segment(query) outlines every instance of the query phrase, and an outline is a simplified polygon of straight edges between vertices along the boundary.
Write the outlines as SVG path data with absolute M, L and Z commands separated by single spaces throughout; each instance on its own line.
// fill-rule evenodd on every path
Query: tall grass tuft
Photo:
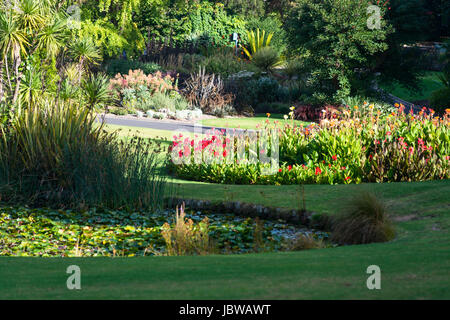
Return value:
M 171 256 L 194 255 L 207 255 L 215 252 L 215 249 L 209 237 L 209 222 L 206 216 L 202 221 L 195 225 L 191 218 L 186 220 L 184 202 L 183 205 L 176 209 L 176 221 L 174 226 L 172 228 L 168 223 L 164 223 L 161 233 L 166 243 L 167 255 Z
M 147 209 L 154 210 L 162 205 L 166 182 L 164 177 L 160 176 L 152 149 L 152 142 L 135 137 L 127 141 L 119 140 L 115 134 L 107 133 L 100 124 L 96 123 L 95 116 L 86 108 L 81 108 L 73 104 L 53 101 L 47 101 L 16 113 L 9 126 L 1 128 L 0 135 L 0 193 L 3 200 L 24 203 L 35 206 L 81 207 L 92 206 L 102 206 L 120 209 Z
M 331 240 L 332 242 L 340 244 L 365 244 L 375 242 L 385 242 L 393 239 L 395 235 L 395 231 L 392 223 L 387 215 L 385 205 L 375 194 L 368 192 L 361 192 L 349 200 L 348 204 L 340 216 L 335 220 Z

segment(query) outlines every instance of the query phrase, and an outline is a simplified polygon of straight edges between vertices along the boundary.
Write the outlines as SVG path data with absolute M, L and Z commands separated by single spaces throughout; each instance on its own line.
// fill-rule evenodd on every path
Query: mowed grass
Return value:
M 349 185 L 305 185 L 306 206 L 308 210 L 335 215 L 345 203 L 347 197 L 362 190 L 371 190 L 383 198 L 395 223 L 397 234 L 393 242 L 293 252 L 185 257 L 93 258 L 40 258 L 0 257 L 0 299 L 450 299 L 450 200 L 450 180 L 423 182 Z M 172 179 L 170 183 L 176 196 L 196 199 L 238 201 L 274 206 L 296 208 L 300 207 L 301 195 L 300 186 L 263 186 L 221 185 Z M 74 264 L 80 266 L 82 275 L 81 290 L 68 290 L 66 286 L 66 267 Z M 367 275 L 366 270 L 369 265 L 378 265 L 381 269 L 381 290 L 368 290 L 366 286 Z M 163 132 L 151 129 L 133 128 L 140 135 L 152 138 L 161 137 Z
M 305 186 L 308 209 L 334 214 L 349 195 L 363 188 L 368 188 L 377 192 L 386 200 L 389 210 L 396 222 L 397 238 L 391 242 L 295 252 L 189 257 L 97 258 L 0 258 L 0 299 L 213 299 L 450 299 L 450 240 L 449 231 L 450 221 L 448 196 L 450 189 L 450 181 L 436 181 L 434 182 L 377 184 L 369 185 L 317 186 Z M 216 200 L 225 197 L 226 192 L 234 192 L 234 200 L 272 205 L 296 207 L 298 191 L 295 186 L 231 186 L 197 183 L 182 183 L 178 180 L 177 187 L 187 197 Z M 66 288 L 66 268 L 73 264 L 80 266 L 82 274 L 82 290 L 72 292 Z M 381 267 L 381 290 L 368 290 L 366 286 L 366 268 L 374 264 Z
M 281 114 L 272 114 L 268 118 L 266 114 L 257 114 L 253 117 L 231 117 L 227 118 L 207 119 L 201 121 L 201 125 L 206 126 L 228 128 L 256 129 L 258 125 L 264 126 L 266 119 L 272 124 L 277 121 L 281 124 L 287 123 L 290 124 L 294 123 L 296 125 L 307 125 L 310 123 L 296 120 L 295 121 L 289 120 L 284 120 L 283 115 Z
M 439 72 L 427 72 L 425 75 L 419 78 L 420 86 L 420 90 L 410 90 L 400 85 L 388 86 L 381 84 L 380 87 L 392 94 L 400 98 L 409 102 L 424 100 L 429 100 L 431 95 L 433 91 L 437 90 L 443 87 L 443 85 L 437 76 L 441 73 Z

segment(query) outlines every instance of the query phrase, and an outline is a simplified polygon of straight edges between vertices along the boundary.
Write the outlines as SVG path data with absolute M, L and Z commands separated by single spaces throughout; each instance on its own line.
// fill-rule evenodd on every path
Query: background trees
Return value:
M 350 95 L 358 80 L 364 79 L 364 83 L 370 85 L 369 79 L 373 73 L 377 55 L 388 49 L 387 38 L 393 31 L 392 27 L 384 20 L 381 21 L 381 28 L 372 30 L 367 27 L 367 17 L 366 9 L 370 2 L 364 1 L 359 2 L 347 0 L 297 0 L 287 19 L 285 25 L 290 52 L 299 54 L 304 61 L 305 69 L 309 74 L 307 79 L 319 92 L 325 94 L 321 99 L 333 99 L 338 100 Z

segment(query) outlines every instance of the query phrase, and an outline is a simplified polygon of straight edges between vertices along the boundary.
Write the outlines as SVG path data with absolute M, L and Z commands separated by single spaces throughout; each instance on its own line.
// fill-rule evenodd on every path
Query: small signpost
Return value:
M 230 35 L 230 41 L 236 42 L 235 43 L 235 54 L 238 55 L 238 46 L 239 38 L 240 38 L 238 33 L 235 32 Z

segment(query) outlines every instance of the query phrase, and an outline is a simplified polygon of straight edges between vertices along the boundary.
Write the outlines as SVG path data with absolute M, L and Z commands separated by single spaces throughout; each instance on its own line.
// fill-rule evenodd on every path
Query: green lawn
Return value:
M 443 85 L 438 78 L 439 72 L 427 72 L 424 76 L 420 77 L 420 82 L 421 90 L 409 90 L 401 85 L 391 86 L 380 84 L 381 88 L 398 97 L 409 102 L 417 101 L 422 100 L 428 100 L 432 92 L 443 87 Z
M 205 126 L 229 128 L 255 129 L 258 124 L 263 125 L 267 118 L 267 114 L 256 114 L 255 117 L 240 117 L 224 118 L 210 119 L 202 120 L 201 123 Z M 277 121 L 281 123 L 287 123 L 291 124 L 293 120 L 284 120 L 283 115 L 281 114 L 271 114 L 269 118 L 270 123 Z M 308 125 L 307 122 L 295 120 L 293 124 L 302 125 Z
M 124 137 L 136 135 L 146 138 L 159 139 L 165 139 L 172 140 L 173 132 L 169 130 L 160 130 L 149 128 L 144 128 L 127 126 L 123 126 L 108 124 L 103 127 L 110 132 L 117 132 L 119 137 Z
M 121 298 L 126 299 L 450 299 L 450 240 L 449 233 L 450 219 L 448 195 L 450 191 L 450 181 L 436 181 L 434 182 L 377 184 L 370 185 L 306 186 L 307 209 L 334 214 L 349 194 L 361 188 L 371 188 L 383 196 L 396 222 L 398 234 L 395 240 L 388 243 L 351 246 L 298 252 L 196 257 L 92 258 L 0 258 L 0 299 L 70 299 L 74 298 L 99 299 Z M 225 191 L 235 200 L 281 206 L 296 207 L 298 190 L 295 186 L 230 186 L 177 181 L 178 191 L 188 197 L 207 199 L 223 199 Z M 80 265 L 82 272 L 82 288 L 79 292 L 66 289 L 66 267 L 73 264 Z M 373 264 L 380 266 L 382 275 L 381 290 L 368 290 L 365 285 L 367 277 L 366 268 Z
M 395 240 L 387 243 L 351 246 L 306 251 L 237 255 L 221 255 L 198 257 L 83 258 L 42 258 L 0 257 L 0 299 L 210 299 L 450 299 L 450 237 L 449 233 L 450 221 L 450 180 L 424 182 L 347 185 L 305 185 L 306 206 L 308 210 L 336 215 L 348 196 L 363 189 L 373 190 L 384 199 L 396 225 L 397 233 Z M 298 186 L 268 186 L 222 185 L 179 180 L 171 180 L 178 197 L 201 199 L 239 201 L 272 206 L 298 208 L 300 203 L 300 190 Z M 73 264 L 80 265 L 82 272 L 82 288 L 79 292 L 66 289 L 66 268 Z M 370 290 L 366 289 L 367 267 L 373 264 L 380 266 L 382 274 L 382 290 Z M 132 128 L 141 135 L 152 138 L 164 136 L 167 132 L 150 129 Z M 117 126 L 108 126 L 107 130 L 117 129 Z M 128 135 L 124 129 L 122 135 Z

